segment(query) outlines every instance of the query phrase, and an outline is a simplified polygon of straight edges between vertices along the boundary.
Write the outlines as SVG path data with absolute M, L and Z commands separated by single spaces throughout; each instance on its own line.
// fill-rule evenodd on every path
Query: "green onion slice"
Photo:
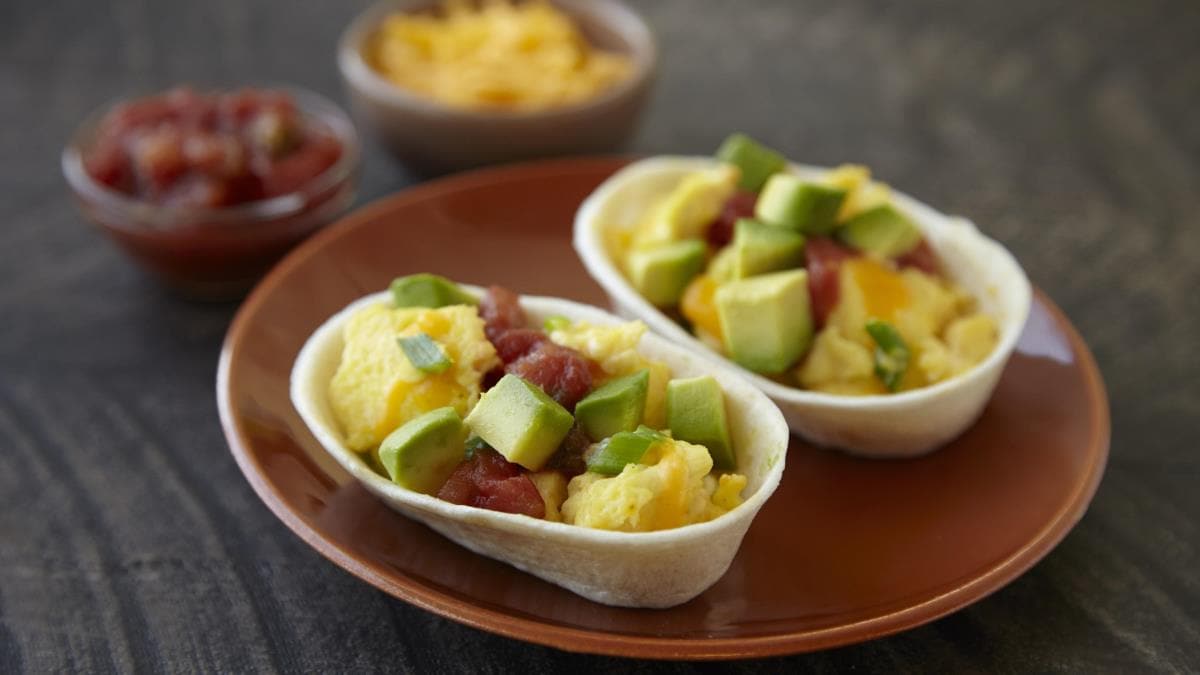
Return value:
M 476 453 L 489 446 L 483 439 L 476 435 L 470 435 L 465 442 L 465 450 L 464 457 L 467 461 L 473 459 Z
M 397 339 L 401 348 L 414 367 L 423 372 L 434 374 L 444 372 L 452 365 L 452 361 L 439 344 L 424 332 L 409 336 L 402 336 Z
M 589 471 L 611 476 L 619 475 L 628 463 L 638 464 L 648 450 L 656 443 L 667 440 L 667 436 L 642 424 L 633 432 L 620 432 L 596 444 L 586 458 L 586 464 Z
M 871 318 L 866 324 L 865 329 L 877 345 L 874 354 L 874 373 L 891 392 L 897 391 L 909 364 L 910 350 L 894 326 L 886 322 Z
M 543 329 L 548 333 L 558 330 L 566 329 L 570 327 L 572 323 L 571 320 L 566 317 L 559 315 L 552 315 L 545 318 L 543 322 Z

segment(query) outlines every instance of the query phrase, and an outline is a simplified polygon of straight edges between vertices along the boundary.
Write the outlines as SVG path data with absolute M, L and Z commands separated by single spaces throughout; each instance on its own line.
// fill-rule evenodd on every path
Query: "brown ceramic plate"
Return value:
M 1083 514 L 1099 482 L 1107 456 L 1110 430 L 1106 396 L 1093 358 L 1070 323 L 1044 294 L 1036 294 L 1028 327 L 983 417 L 966 434 L 934 454 L 913 461 L 860 460 L 793 440 L 782 484 L 754 522 L 728 572 L 716 585 L 689 603 L 662 611 L 605 607 L 453 544 L 426 528 L 391 511 L 342 471 L 310 434 L 289 402 L 288 379 L 293 360 L 308 335 L 328 316 L 354 299 L 383 288 L 396 275 L 428 270 L 476 284 L 502 283 L 521 292 L 558 296 L 604 305 L 604 297 L 577 262 L 570 243 L 572 218 L 579 201 L 624 162 L 617 159 L 572 159 L 485 170 L 432 182 L 366 206 L 310 240 L 279 264 L 248 298 L 229 329 L 218 371 L 218 399 L 226 437 L 246 477 L 269 508 L 306 542 L 340 566 L 395 597 L 476 628 L 568 650 L 651 658 L 741 658 L 800 652 L 867 640 L 925 623 L 979 600 L 1022 574 L 1059 542 Z

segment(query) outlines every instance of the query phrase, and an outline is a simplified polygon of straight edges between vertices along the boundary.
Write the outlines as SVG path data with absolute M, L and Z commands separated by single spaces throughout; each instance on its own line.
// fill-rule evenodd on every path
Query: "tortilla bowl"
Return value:
M 714 520 L 673 529 L 642 533 L 605 531 L 454 504 L 400 487 L 369 467 L 359 454 L 346 448 L 327 397 L 328 386 L 340 361 L 343 345 L 342 328 L 352 313 L 368 304 L 390 302 L 390 294 L 378 293 L 358 300 L 330 318 L 309 337 L 293 365 L 290 390 L 292 402 L 314 436 L 339 464 L 393 509 L 424 524 L 457 543 L 477 553 L 496 559 L 597 602 L 624 607 L 665 608 L 688 601 L 712 585 L 727 571 L 753 518 L 778 485 L 784 468 L 789 435 L 783 416 L 769 399 L 734 372 L 713 369 L 709 362 L 647 331 L 638 348 L 647 357 L 667 363 L 675 378 L 712 374 L 723 388 L 737 459 L 737 470 L 749 479 L 742 504 Z M 525 296 L 520 301 L 533 326 L 555 314 L 600 325 L 623 323 L 617 317 L 592 307 L 560 299 Z M 480 296 L 480 288 L 463 285 L 463 289 Z
M 915 222 L 940 259 L 946 275 L 976 299 L 980 309 L 996 318 L 1000 333 L 997 345 L 984 361 L 962 374 L 920 389 L 885 395 L 849 396 L 810 391 L 782 384 L 740 367 L 704 343 L 643 298 L 630 284 L 612 257 L 614 233 L 634 227 L 655 201 L 668 192 L 688 173 L 718 165 L 714 158 L 664 156 L 634 162 L 609 178 L 586 199 L 578 210 L 574 226 L 574 247 L 589 272 L 609 296 L 619 315 L 644 320 L 653 331 L 724 368 L 735 369 L 778 404 L 791 429 L 816 443 L 871 457 L 905 457 L 923 454 L 939 448 L 966 430 L 980 416 L 1019 338 L 1030 310 L 1032 291 L 1027 277 L 1011 253 L 963 218 L 947 216 L 906 195 L 893 190 L 892 199 Z M 814 178 L 829 169 L 792 164 L 789 170 L 804 178 Z

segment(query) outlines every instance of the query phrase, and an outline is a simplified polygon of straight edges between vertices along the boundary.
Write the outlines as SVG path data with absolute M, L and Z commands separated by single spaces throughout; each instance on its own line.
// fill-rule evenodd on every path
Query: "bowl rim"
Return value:
M 417 95 L 389 81 L 368 64 L 363 55 L 363 45 L 372 37 L 382 20 L 391 14 L 410 12 L 424 4 L 436 4 L 436 0 L 381 0 L 358 14 L 344 30 L 338 41 L 337 60 L 340 73 L 348 86 L 392 107 L 410 109 L 427 115 L 451 117 L 482 122 L 509 121 L 541 121 L 573 116 L 602 108 L 636 93 L 654 74 L 658 60 L 658 48 L 653 32 L 642 16 L 620 0 L 551 0 L 554 5 L 569 15 L 585 12 L 621 36 L 630 46 L 628 52 L 633 64 L 633 71 L 624 80 L 595 96 L 571 104 L 543 109 L 494 110 L 452 106 L 433 99 Z
M 361 159 L 361 146 L 357 132 L 348 115 L 329 98 L 310 90 L 287 84 L 252 84 L 233 87 L 204 86 L 200 93 L 206 95 L 230 93 L 240 89 L 283 92 L 293 99 L 304 116 L 322 123 L 338 139 L 342 152 L 334 163 L 295 190 L 276 196 L 223 207 L 188 207 L 160 205 L 129 196 L 96 181 L 85 169 L 83 155 L 101 121 L 120 105 L 136 100 L 166 94 L 170 89 L 112 99 L 92 111 L 74 130 L 61 154 L 61 168 L 66 181 L 76 196 L 115 216 L 106 219 L 106 224 L 127 231 L 172 230 L 182 225 L 199 224 L 214 227 L 237 225 L 286 217 L 307 211 L 311 198 L 334 188 L 353 177 Z
M 840 410 L 892 410 L 925 404 L 984 380 L 1002 367 L 1015 348 L 1029 314 L 1032 301 L 1032 288 L 1026 273 L 1006 247 L 982 233 L 970 220 L 947 215 L 898 190 L 892 189 L 892 198 L 915 216 L 919 226 L 926 221 L 937 221 L 948 227 L 967 227 L 973 239 L 984 244 L 1014 272 L 1011 276 L 1019 294 L 1017 309 L 1013 316 L 1000 317 L 1000 340 L 986 358 L 965 372 L 927 386 L 903 392 L 856 396 L 832 394 L 783 385 L 741 366 L 714 350 L 684 329 L 643 298 L 628 282 L 608 253 L 602 235 L 602 227 L 596 215 L 621 177 L 628 172 L 658 168 L 680 170 L 688 166 L 700 169 L 713 165 L 717 160 L 703 156 L 659 155 L 639 160 L 625 166 L 599 186 L 587 197 L 576 212 L 572 244 L 591 276 L 620 305 L 634 308 L 638 317 L 670 340 L 678 342 L 719 366 L 736 370 L 773 399 L 790 404 L 814 406 Z M 790 171 L 806 174 L 829 171 L 828 167 L 789 163 Z

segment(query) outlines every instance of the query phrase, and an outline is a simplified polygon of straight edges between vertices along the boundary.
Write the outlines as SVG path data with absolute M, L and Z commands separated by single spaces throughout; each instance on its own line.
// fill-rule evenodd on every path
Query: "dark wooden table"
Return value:
M 927 202 L 970 216 L 1016 252 L 1032 278 L 1066 310 L 1095 352 L 1112 398 L 1113 440 L 1107 475 L 1087 516 L 1056 550 L 1018 581 L 966 610 L 895 637 L 823 653 L 731 666 L 738 670 L 1195 672 L 1200 669 L 1200 466 L 1196 441 L 1200 405 L 1200 4 L 1184 1 L 897 3 L 828 0 L 730 3 L 644 0 L 638 4 L 656 27 L 663 53 L 661 77 L 634 151 L 708 153 L 729 130 L 742 129 L 809 163 L 860 161 Z M 336 97 L 341 92 L 332 55 L 339 30 L 364 3 L 221 0 L 179 2 L 5 0 L 0 12 L 0 672 L 141 670 L 268 671 L 704 671 L 706 666 L 643 663 L 568 654 L 479 632 L 396 601 L 352 577 L 306 547 L 261 505 L 235 466 L 217 423 L 213 383 L 219 345 L 235 306 L 182 302 L 136 271 L 75 213 L 58 169 L 58 154 L 73 125 L 103 101 L 180 82 L 295 82 Z M 397 190 L 416 179 L 373 149 L 366 153 L 360 203 Z

